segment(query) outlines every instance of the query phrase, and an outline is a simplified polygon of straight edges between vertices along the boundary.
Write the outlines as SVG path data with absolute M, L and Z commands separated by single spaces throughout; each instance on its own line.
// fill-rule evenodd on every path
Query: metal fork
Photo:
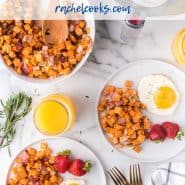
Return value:
M 140 168 L 139 163 L 138 165 L 134 164 L 135 165 L 130 165 L 130 185 L 142 185 L 142 180 Z
M 129 185 L 129 184 L 126 178 L 117 167 L 115 167 L 111 168 L 108 172 L 108 173 L 113 181 L 114 181 L 115 185 Z

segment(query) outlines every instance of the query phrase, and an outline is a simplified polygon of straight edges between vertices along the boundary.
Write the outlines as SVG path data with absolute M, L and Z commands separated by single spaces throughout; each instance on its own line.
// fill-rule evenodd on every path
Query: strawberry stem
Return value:
M 83 169 L 87 172 L 89 172 L 92 166 L 91 162 L 89 160 L 87 161 L 86 161 Z
M 174 138 L 180 140 L 181 141 L 183 139 L 181 138 L 185 136 L 184 130 L 181 128 L 177 134 L 178 135 Z
M 57 155 L 62 156 L 67 156 L 71 155 L 71 150 L 63 150 L 63 151 L 58 153 Z
M 161 143 L 163 141 L 159 140 L 154 140 L 154 143 L 157 144 Z

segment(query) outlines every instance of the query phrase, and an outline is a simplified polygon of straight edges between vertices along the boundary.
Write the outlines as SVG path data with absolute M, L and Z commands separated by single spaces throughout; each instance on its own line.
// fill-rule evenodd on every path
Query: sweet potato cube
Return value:
M 137 145 L 139 146 L 136 146 L 132 149 L 138 153 L 141 152 L 141 146 Z

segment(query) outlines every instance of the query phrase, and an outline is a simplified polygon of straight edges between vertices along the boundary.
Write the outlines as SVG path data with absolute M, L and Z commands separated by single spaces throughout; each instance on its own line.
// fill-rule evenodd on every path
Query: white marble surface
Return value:
M 171 42 L 176 32 L 185 26 L 185 21 L 148 21 L 145 25 L 143 32 L 141 34 L 135 47 L 131 47 L 121 44 L 114 39 L 110 38 L 110 35 L 116 35 L 116 30 L 118 29 L 115 25 L 111 31 L 107 29 L 105 22 L 97 22 L 97 33 L 94 51 L 88 61 L 76 75 L 69 79 L 52 86 L 37 86 L 25 83 L 16 79 L 8 73 L 2 67 L 0 70 L 0 97 L 5 98 L 13 92 L 24 90 L 34 98 L 33 107 L 41 97 L 52 92 L 61 92 L 70 96 L 73 100 L 76 106 L 77 112 L 77 121 L 74 127 L 66 136 L 79 140 L 93 150 L 101 160 L 105 170 L 106 170 L 115 165 L 119 167 L 126 174 L 128 174 L 129 164 L 137 162 L 122 155 L 116 151 L 101 137 L 95 117 L 95 109 L 98 93 L 107 77 L 117 69 L 127 63 L 140 59 L 145 59 L 149 58 L 156 59 L 160 59 L 165 61 L 175 63 L 171 51 Z M 45 136 L 38 133 L 33 124 L 32 117 L 33 112 L 31 112 L 24 120 L 17 124 L 17 134 L 11 146 L 12 157 L 10 158 L 6 149 L 0 150 L 0 184 L 4 185 L 8 168 L 13 158 L 21 148 Z M 144 179 L 144 185 L 148 185 L 151 174 L 158 164 L 150 164 L 142 164 L 142 172 Z M 185 152 L 183 152 L 173 159 L 178 161 L 185 160 Z M 108 177 L 108 185 L 113 185 L 112 181 Z M 183 69 L 185 67 L 179 66 Z

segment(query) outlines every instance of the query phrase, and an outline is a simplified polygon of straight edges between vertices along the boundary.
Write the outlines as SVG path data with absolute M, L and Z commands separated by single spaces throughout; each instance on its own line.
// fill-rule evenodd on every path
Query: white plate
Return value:
M 58 152 L 63 150 L 68 149 L 72 151 L 72 156 L 79 158 L 83 160 L 90 160 L 92 163 L 92 168 L 90 172 L 84 176 L 80 177 L 76 177 L 68 173 L 64 174 L 61 174 L 61 175 L 64 179 L 81 179 L 85 181 L 87 185 L 93 185 L 97 184 L 97 180 L 100 185 L 106 185 L 106 179 L 104 171 L 100 161 L 98 159 L 87 147 L 76 141 L 68 138 L 62 137 L 57 137 L 55 138 L 51 138 L 40 140 L 28 146 L 21 151 L 17 156 L 18 157 L 25 149 L 29 147 L 33 147 L 39 149 L 40 143 L 42 142 L 46 142 L 52 150 L 54 155 L 55 154 L 58 153 Z M 9 169 L 9 173 L 7 176 L 7 180 L 11 175 L 10 171 Z M 14 160 L 11 165 L 10 168 L 14 165 Z
M 152 114 L 146 112 L 146 115 L 151 119 L 153 123 L 160 123 L 164 121 L 170 121 L 178 123 L 185 129 L 185 84 L 184 86 L 185 80 L 185 73 L 183 72 L 173 65 L 168 63 L 155 60 L 142 60 L 126 65 L 121 69 L 110 77 L 106 82 L 104 86 L 110 84 L 118 87 L 122 87 L 125 80 L 130 80 L 134 81 L 135 87 L 136 89 L 139 82 L 144 76 L 152 74 L 163 74 L 168 76 L 176 85 L 180 93 L 180 103 L 177 108 L 173 115 L 167 116 L 160 116 Z M 148 140 L 142 145 L 142 150 L 139 154 L 135 152 L 130 149 L 117 149 L 117 150 L 131 158 L 137 159 L 142 162 L 154 162 L 166 160 L 176 155 L 185 148 L 185 138 L 181 141 L 176 140 L 172 140 L 166 139 L 164 143 L 156 144 Z M 100 127 L 102 132 L 106 139 L 108 141 L 105 135 Z M 100 93 L 99 97 L 101 95 L 101 91 Z
M 160 6 L 168 1 L 169 0 L 132 0 L 132 1 L 141 6 L 150 7 L 155 7 Z

